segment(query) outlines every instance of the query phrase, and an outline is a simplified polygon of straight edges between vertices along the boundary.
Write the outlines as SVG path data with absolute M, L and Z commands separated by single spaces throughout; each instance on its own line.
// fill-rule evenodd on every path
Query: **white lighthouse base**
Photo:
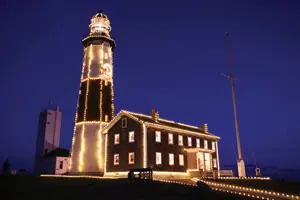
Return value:
M 238 176 L 241 177 L 246 177 L 245 164 L 243 160 L 238 160 L 237 167 L 238 165 Z

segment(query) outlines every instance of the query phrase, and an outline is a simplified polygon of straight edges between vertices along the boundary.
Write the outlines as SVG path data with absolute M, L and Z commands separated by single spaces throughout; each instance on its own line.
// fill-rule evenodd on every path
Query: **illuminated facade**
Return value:
M 105 161 L 105 174 L 119 176 L 125 175 L 129 169 L 136 168 L 143 168 L 150 167 L 154 170 L 154 177 L 161 176 L 176 177 L 180 176 L 184 177 L 203 176 L 214 171 L 219 171 L 218 141 L 220 138 L 208 132 L 207 124 L 200 125 L 201 127 L 192 126 L 159 118 L 158 112 L 152 109 L 152 115 L 146 115 L 123 110 L 113 119 L 103 131 L 103 135 L 107 135 Z
M 91 18 L 90 31 L 89 36 L 83 39 L 84 51 L 84 57 L 81 80 L 72 145 L 70 169 L 70 174 L 88 174 L 110 176 L 127 176 L 128 171 L 133 168 L 141 168 L 152 167 L 154 176 L 171 176 L 176 177 L 199 176 L 206 172 L 219 171 L 218 143 L 219 137 L 209 133 L 205 124 L 201 127 L 197 127 L 179 123 L 172 121 L 161 119 L 155 110 L 152 111 L 152 116 L 135 113 L 127 111 L 122 111 L 114 118 L 113 74 L 113 60 L 112 53 L 115 46 L 115 42 L 110 36 L 110 23 L 106 15 L 101 12 Z
M 110 36 L 111 27 L 110 26 L 110 22 L 105 14 L 99 12 L 91 19 L 89 36 L 85 37 L 82 41 L 84 48 L 84 55 L 79 95 L 77 105 L 77 110 L 75 118 L 75 122 L 72 145 L 70 172 L 73 173 L 82 173 L 103 174 L 104 168 L 103 163 L 105 139 L 101 133 L 102 130 L 114 116 L 113 71 L 113 58 L 112 54 L 115 47 L 115 42 Z

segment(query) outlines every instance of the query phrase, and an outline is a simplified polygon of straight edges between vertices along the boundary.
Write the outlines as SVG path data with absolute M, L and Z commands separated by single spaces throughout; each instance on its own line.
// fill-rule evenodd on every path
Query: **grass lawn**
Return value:
M 225 183 L 235 185 L 249 187 L 271 191 L 285 193 L 297 195 L 300 195 L 300 182 L 296 182 L 279 180 L 244 180 L 224 179 L 219 179 L 217 180 L 207 180 L 209 181 L 213 181 L 221 183 Z
M 3 177 L 0 177 L 0 200 L 15 199 L 56 199 L 72 199 L 70 200 L 78 199 L 82 200 L 95 199 L 137 199 L 141 200 L 152 199 L 162 199 L 166 200 L 170 199 L 174 200 L 185 199 L 206 199 L 211 200 L 218 199 L 238 200 L 249 199 L 239 196 L 222 193 L 217 193 L 199 188 L 167 183 L 155 182 L 132 183 L 128 183 L 127 179 L 102 179 L 104 180 L 81 178 L 83 179 L 65 178 L 57 178 L 26 176 L 22 177 L 18 176 L 11 176 Z

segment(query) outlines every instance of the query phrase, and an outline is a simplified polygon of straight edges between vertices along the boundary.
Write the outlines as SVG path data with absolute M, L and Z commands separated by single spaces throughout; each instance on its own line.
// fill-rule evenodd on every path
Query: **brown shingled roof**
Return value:
M 151 123 L 160 125 L 167 126 L 173 128 L 183 129 L 184 130 L 196 132 L 204 134 L 213 135 L 209 133 L 205 133 L 201 128 L 185 124 L 173 121 L 163 119 L 159 118 L 157 121 L 153 120 L 153 118 L 152 117 L 148 115 L 140 114 L 128 111 L 126 111 L 126 112 L 142 121 Z

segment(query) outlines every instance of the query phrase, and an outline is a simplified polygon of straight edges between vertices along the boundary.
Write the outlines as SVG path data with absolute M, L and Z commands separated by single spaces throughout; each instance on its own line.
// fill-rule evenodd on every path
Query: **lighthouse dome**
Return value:
M 90 34 L 104 34 L 108 36 L 109 36 L 109 33 L 111 30 L 110 22 L 107 16 L 101 10 L 100 12 L 94 15 L 91 19 L 91 23 L 89 27 L 90 27 Z
M 101 10 L 100 12 L 93 16 L 93 18 L 97 17 L 104 18 L 108 19 L 107 15 L 105 15 Z

